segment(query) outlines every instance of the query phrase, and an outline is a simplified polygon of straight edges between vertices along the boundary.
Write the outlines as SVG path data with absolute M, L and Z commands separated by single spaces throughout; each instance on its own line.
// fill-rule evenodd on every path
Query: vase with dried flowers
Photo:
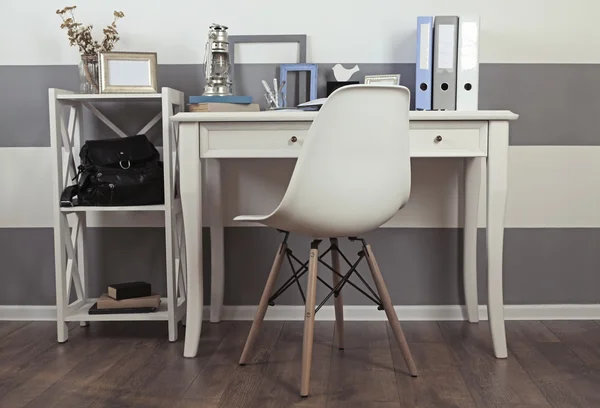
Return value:
M 70 45 L 78 47 L 81 57 L 79 65 L 80 92 L 84 93 L 99 93 L 98 52 L 108 52 L 112 51 L 116 43 L 120 39 L 116 25 L 117 20 L 124 17 L 124 13 L 120 11 L 113 11 L 114 19 L 110 25 L 103 29 L 103 38 L 101 42 L 94 40 L 92 34 L 92 25 L 85 26 L 81 23 L 75 20 L 74 11 L 77 6 L 69 6 L 56 11 L 63 21 L 60 27 L 67 30 Z

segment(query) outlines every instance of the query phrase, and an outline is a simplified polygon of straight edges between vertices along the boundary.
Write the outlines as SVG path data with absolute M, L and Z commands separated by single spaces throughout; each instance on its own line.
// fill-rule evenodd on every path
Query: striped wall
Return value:
M 208 25 L 214 21 L 229 25 L 231 34 L 307 34 L 307 60 L 319 64 L 319 97 L 323 96 L 334 63 L 359 64 L 358 80 L 369 74 L 401 73 L 401 84 L 414 88 L 415 16 L 477 13 L 482 17 L 480 109 L 510 109 L 521 116 L 511 127 L 505 263 L 505 297 L 508 304 L 597 303 L 600 280 L 600 142 L 596 116 L 600 109 L 600 52 L 592 25 L 583 23 L 588 16 L 600 10 L 600 4 L 586 2 L 586 7 L 571 7 L 563 3 L 534 0 L 525 2 L 425 1 L 411 4 L 376 1 L 351 7 L 339 1 L 321 2 L 306 0 L 283 13 L 281 2 L 232 0 L 227 3 L 182 1 L 170 5 L 156 0 L 107 1 L 92 3 L 78 1 L 78 17 L 99 27 L 107 23 L 113 9 L 124 10 L 126 17 L 119 22 L 120 50 L 157 51 L 159 63 L 159 85 L 180 89 L 188 96 L 201 93 L 203 49 Z M 0 14 L 15 16 L 0 26 L 2 38 L 13 38 L 18 29 L 19 39 L 0 43 L 0 305 L 49 305 L 54 303 L 54 282 L 47 88 L 77 89 L 77 52 L 69 46 L 54 10 L 65 5 L 51 1 L 1 3 Z M 462 161 L 419 159 L 413 161 L 413 189 L 410 204 L 382 229 L 370 235 L 395 304 L 461 304 L 460 258 Z M 226 303 L 233 305 L 256 304 L 277 244 L 278 233 L 262 228 L 234 228 L 230 220 L 237 214 L 270 211 L 282 196 L 294 164 L 291 160 L 228 160 L 223 164 L 226 228 Z M 101 214 L 89 218 L 90 288 L 97 295 L 107 283 L 127 279 L 146 279 L 158 289 L 164 288 L 164 232 L 161 217 L 144 214 Z M 237 49 L 236 83 L 238 91 L 262 101 L 260 80 L 274 77 L 279 63 L 292 62 L 296 51 L 288 45 L 247 45 Z M 149 105 L 132 108 L 119 104 L 99 108 L 125 130 L 133 133 L 150 118 L 157 107 Z M 87 138 L 110 136 L 109 130 L 89 116 L 83 129 Z M 479 251 L 480 297 L 485 302 L 485 239 L 481 230 Z M 296 293 L 289 293 L 281 301 L 291 305 L 301 301 Z M 349 291 L 346 302 L 362 305 L 363 299 Z M 485 227 L 484 196 L 480 202 L 480 227 Z M 299 252 L 308 242 L 296 237 L 292 242 Z M 159 144 L 157 131 L 148 135 Z M 204 259 L 209 268 L 209 252 Z

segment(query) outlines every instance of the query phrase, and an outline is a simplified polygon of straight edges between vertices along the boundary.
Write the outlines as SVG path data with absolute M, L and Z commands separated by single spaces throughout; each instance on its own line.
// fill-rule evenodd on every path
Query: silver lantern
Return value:
M 227 27 L 219 24 L 212 24 L 209 29 L 208 38 L 206 45 L 204 61 L 204 67 L 206 83 L 203 95 L 210 96 L 223 96 L 232 95 L 232 83 L 229 77 L 230 75 L 229 47 Z

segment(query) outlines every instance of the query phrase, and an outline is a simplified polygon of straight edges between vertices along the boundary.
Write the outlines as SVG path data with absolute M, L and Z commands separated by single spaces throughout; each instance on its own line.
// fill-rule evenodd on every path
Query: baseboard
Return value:
M 551 304 L 547 305 L 505 305 L 505 320 L 600 320 L 600 304 Z M 397 313 L 401 321 L 455 321 L 466 320 L 465 307 L 458 305 L 424 305 L 406 306 L 395 306 Z M 0 306 L 0 320 L 25 321 L 52 321 L 56 319 L 56 310 L 54 306 Z M 385 313 L 374 306 L 365 306 L 349 305 L 344 307 L 344 319 L 350 321 L 381 321 L 386 320 Z M 279 305 L 268 308 L 265 320 L 304 320 L 304 306 L 293 306 Z M 222 320 L 252 320 L 257 306 L 223 306 Z M 316 314 L 316 320 L 331 321 L 335 319 L 333 306 L 325 306 Z M 487 306 L 479 305 L 479 320 L 487 320 Z M 205 305 L 203 315 L 205 320 L 209 319 L 211 309 Z
M 505 305 L 505 320 L 600 320 L 600 304 L 551 304 L 549 305 Z M 467 320 L 465 307 L 458 305 L 417 305 L 413 306 L 394 306 L 399 318 L 403 321 L 456 321 Z M 374 306 L 363 306 L 349 305 L 344 307 L 344 320 L 353 321 L 383 321 L 387 319 L 384 312 L 379 310 Z M 304 320 L 304 307 L 280 305 L 268 308 L 265 320 Z M 253 320 L 256 306 L 223 306 L 222 320 Z M 316 314 L 316 320 L 330 321 L 335 320 L 334 306 L 325 306 Z M 479 305 L 479 320 L 488 320 L 487 306 Z M 209 312 L 209 308 L 205 307 L 204 314 L 206 319 Z
M 0 305 L 0 320 L 9 321 L 56 321 L 56 306 L 28 306 L 6 305 Z

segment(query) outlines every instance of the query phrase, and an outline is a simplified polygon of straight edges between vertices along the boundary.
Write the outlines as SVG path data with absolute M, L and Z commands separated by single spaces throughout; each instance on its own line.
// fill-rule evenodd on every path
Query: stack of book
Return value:
M 233 95 L 229 96 L 189 96 L 188 112 L 232 112 L 236 111 L 241 112 L 256 112 L 261 110 L 258 104 L 252 102 L 252 98 L 248 96 L 238 96 Z
M 153 294 L 150 283 L 145 282 L 128 282 L 110 285 L 109 284 L 107 293 L 103 294 L 89 310 L 88 314 L 112 314 L 135 313 L 149 313 L 154 312 L 158 309 L 161 300 L 159 294 Z

